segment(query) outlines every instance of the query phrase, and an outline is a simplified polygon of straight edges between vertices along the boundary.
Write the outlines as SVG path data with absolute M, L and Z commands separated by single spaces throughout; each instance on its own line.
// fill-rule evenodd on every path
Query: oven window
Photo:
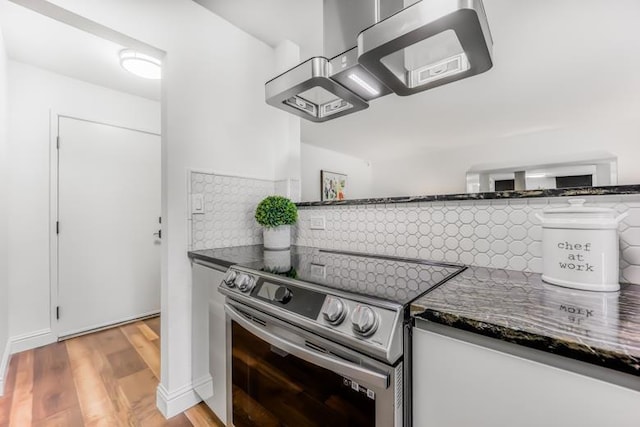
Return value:
M 277 349 L 272 350 L 269 344 L 256 337 L 236 323 L 232 321 L 232 378 L 233 424 L 237 427 L 263 427 L 280 426 L 297 427 L 314 426 L 375 427 L 375 400 L 367 397 L 365 393 L 352 390 L 349 381 L 341 376 L 291 355 L 284 355 Z

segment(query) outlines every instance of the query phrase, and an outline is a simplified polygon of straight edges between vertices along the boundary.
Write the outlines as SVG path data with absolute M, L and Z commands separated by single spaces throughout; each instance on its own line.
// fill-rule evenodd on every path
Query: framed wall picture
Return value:
M 347 175 L 323 170 L 322 169 L 320 178 L 321 182 L 321 201 L 340 200 L 344 200 L 346 197 Z

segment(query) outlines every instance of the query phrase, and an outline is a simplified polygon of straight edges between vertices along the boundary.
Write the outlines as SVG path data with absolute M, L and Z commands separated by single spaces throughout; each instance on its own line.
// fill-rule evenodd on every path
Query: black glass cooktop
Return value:
M 308 247 L 293 246 L 289 251 L 271 251 L 253 247 L 251 255 L 245 258 L 238 256 L 235 262 L 230 263 L 255 270 L 273 273 L 315 284 L 406 305 L 464 270 L 464 266 L 439 263 L 415 259 L 410 259 L 336 251 L 331 251 Z

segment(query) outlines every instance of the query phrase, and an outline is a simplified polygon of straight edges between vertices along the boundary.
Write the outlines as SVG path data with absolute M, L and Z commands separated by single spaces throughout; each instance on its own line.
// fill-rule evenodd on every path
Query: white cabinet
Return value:
M 640 427 L 640 392 L 509 354 L 429 331 L 414 328 L 413 355 L 413 418 L 415 427 L 580 427 Z
M 224 267 L 210 268 L 194 263 L 192 274 L 193 285 L 192 294 L 192 380 L 196 391 L 202 399 L 212 410 L 220 420 L 225 421 L 227 409 L 226 398 L 226 340 L 224 307 L 224 297 L 216 290 L 225 276 Z

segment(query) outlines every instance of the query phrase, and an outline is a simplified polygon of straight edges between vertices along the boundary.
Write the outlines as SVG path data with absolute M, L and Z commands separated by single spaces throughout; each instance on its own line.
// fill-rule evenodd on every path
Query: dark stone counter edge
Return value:
M 201 254 L 195 251 L 188 252 L 188 257 L 193 260 L 201 260 L 210 263 L 218 265 L 224 267 L 230 267 L 238 263 L 218 258 Z
M 512 343 L 589 363 L 640 377 L 640 360 L 628 354 L 608 350 L 593 348 L 578 342 L 559 339 L 520 330 L 513 329 L 448 313 L 429 309 L 414 313 L 413 316 L 436 323 Z
M 571 341 L 554 338 L 526 331 L 518 330 L 436 310 L 426 309 L 415 305 L 412 309 L 412 316 L 447 326 L 535 349 L 608 368 L 640 377 L 640 359 L 624 353 L 590 347 L 575 341 Z M 209 255 L 205 255 L 196 251 L 190 251 L 187 256 L 193 260 L 199 260 L 225 267 L 229 267 L 238 263 Z
M 382 198 L 356 199 L 350 200 L 330 201 L 301 202 L 296 204 L 298 208 L 324 206 L 339 206 L 407 203 L 451 201 L 490 200 L 511 199 L 541 198 L 548 197 L 577 197 L 590 196 L 619 195 L 640 194 L 640 185 L 622 185 L 618 186 L 610 186 L 557 189 L 515 191 L 472 193 L 451 194 L 416 196 L 409 196 Z

